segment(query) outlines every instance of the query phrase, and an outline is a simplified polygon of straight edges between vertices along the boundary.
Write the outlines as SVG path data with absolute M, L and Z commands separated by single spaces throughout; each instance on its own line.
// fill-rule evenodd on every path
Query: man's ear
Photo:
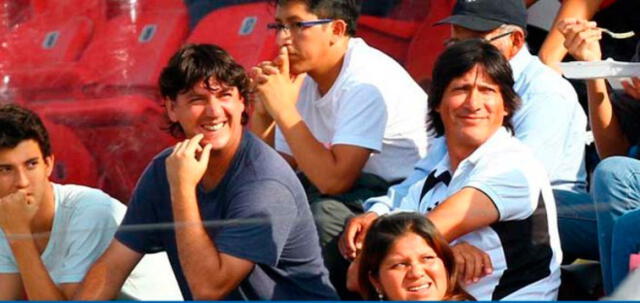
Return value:
M 167 113 L 167 115 L 171 122 L 177 122 L 177 119 L 175 111 L 175 103 L 176 101 L 169 99 L 171 98 L 165 97 L 164 100 L 165 105 Z
M 525 35 L 522 29 L 518 30 L 516 30 L 512 33 L 511 37 L 513 46 L 511 50 L 511 54 L 510 58 L 514 57 L 526 43 L 525 39 Z
M 51 155 L 43 158 L 46 171 L 47 177 L 51 177 L 52 172 L 54 167 L 55 162 L 55 158 L 53 154 Z

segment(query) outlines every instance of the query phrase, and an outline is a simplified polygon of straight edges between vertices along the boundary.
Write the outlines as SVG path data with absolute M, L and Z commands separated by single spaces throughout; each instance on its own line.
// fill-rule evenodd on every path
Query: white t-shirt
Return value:
M 327 147 L 337 144 L 343 144 L 363 147 L 373 151 L 362 171 L 382 177 L 387 181 L 397 181 L 405 178 L 412 172 L 414 163 L 426 154 L 427 138 L 426 124 L 427 108 L 427 95 L 398 63 L 380 51 L 370 47 L 361 38 L 351 38 L 339 76 L 329 91 L 323 96 L 319 94 L 317 83 L 310 77 L 305 78 L 297 104 L 297 108 L 314 137 Z M 278 151 L 291 155 L 292 153 L 279 128 L 276 128 L 275 147 Z
M 451 173 L 448 153 L 428 173 L 434 177 L 425 178 L 415 183 L 410 187 L 407 195 L 402 200 L 398 209 L 416 211 L 426 213 L 436 208 L 444 200 L 466 187 L 472 187 L 486 194 L 492 201 L 498 210 L 499 216 L 498 222 L 469 233 L 453 241 L 452 244 L 464 241 L 484 251 L 490 256 L 493 267 L 493 273 L 482 278 L 478 282 L 465 286 L 466 290 L 478 300 L 556 300 L 560 281 L 560 263 L 562 259 L 558 235 L 555 203 L 546 172 L 543 166 L 526 146 L 509 134 L 504 128 L 500 128 L 492 137 L 461 162 L 455 172 Z
M 41 256 L 43 262 L 51 278 L 55 284 L 69 283 L 79 283 L 93 264 L 102 254 L 113 240 L 113 236 L 126 211 L 125 206 L 100 190 L 78 185 L 63 185 L 52 183 L 54 198 L 54 220 L 49 240 Z M 137 299 L 174 300 L 181 300 L 180 292 L 165 254 L 151 257 L 152 264 L 144 258 L 134 270 L 121 290 L 129 296 Z M 17 264 L 2 229 L 0 229 L 0 273 L 18 273 Z M 138 279 L 150 279 L 158 283 L 151 288 L 142 289 L 139 285 L 146 285 L 150 282 L 136 281 Z M 168 271 L 162 270 L 162 276 L 158 276 L 158 271 L 167 267 Z

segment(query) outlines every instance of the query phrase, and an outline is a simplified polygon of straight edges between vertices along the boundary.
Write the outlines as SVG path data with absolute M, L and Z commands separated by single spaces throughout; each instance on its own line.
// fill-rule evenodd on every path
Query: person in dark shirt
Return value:
M 222 299 L 272 300 L 337 299 L 324 267 L 313 219 L 302 187 L 294 173 L 278 154 L 243 128 L 247 120 L 246 103 L 248 99 L 249 81 L 243 69 L 221 48 L 211 45 L 187 45 L 176 53 L 162 73 L 159 82 L 170 124 L 168 128 L 171 133 L 186 139 L 154 158 L 141 177 L 133 194 L 124 220 L 111 245 L 90 271 L 75 299 L 110 299 L 130 270 L 145 253 L 167 251 L 185 300 Z M 149 228 L 160 223 L 171 228 Z

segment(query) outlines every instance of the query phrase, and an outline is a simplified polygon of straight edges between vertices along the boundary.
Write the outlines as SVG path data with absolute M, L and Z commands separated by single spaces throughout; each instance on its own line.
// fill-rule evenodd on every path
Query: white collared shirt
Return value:
M 568 81 L 542 63 L 538 58 L 530 54 L 525 45 L 510 61 L 515 82 L 514 89 L 521 98 L 521 105 L 512 118 L 516 138 L 529 147 L 537 159 L 541 161 L 547 171 L 552 188 L 579 191 L 586 191 L 586 174 L 584 158 L 586 126 L 586 116 L 578 101 L 575 91 Z M 416 163 L 412 174 L 401 183 L 389 188 L 387 195 L 371 198 L 365 201 L 363 209 L 381 214 L 389 212 L 407 193 L 409 187 L 417 181 L 427 176 L 433 166 L 445 156 L 446 150 L 443 137 L 430 139 L 427 156 Z
M 567 80 L 540 61 L 538 57 L 531 55 L 526 45 L 510 60 L 515 82 L 514 89 L 521 98 L 521 105 L 512 118 L 516 138 L 529 147 L 546 168 L 553 189 L 560 189 L 586 192 L 586 183 L 585 154 L 587 118 L 584 110 L 579 103 L 575 90 Z
M 449 184 L 438 182 L 424 194 L 423 188 L 427 177 L 414 183 L 396 209 L 415 211 L 426 213 L 436 208 L 449 197 L 464 188 L 471 187 L 483 192 L 494 203 L 499 214 L 498 222 L 464 235 L 453 242 L 464 241 L 483 250 L 491 257 L 493 273 L 483 278 L 477 283 L 467 285 L 466 289 L 478 300 L 555 300 L 560 282 L 559 266 L 562 258 L 557 227 L 555 203 L 546 173 L 540 163 L 523 144 L 509 134 L 504 128 L 500 128 L 495 134 L 459 164 L 455 171 L 451 171 L 448 153 L 429 169 L 427 175 L 433 173 L 436 177 L 448 172 L 452 177 Z

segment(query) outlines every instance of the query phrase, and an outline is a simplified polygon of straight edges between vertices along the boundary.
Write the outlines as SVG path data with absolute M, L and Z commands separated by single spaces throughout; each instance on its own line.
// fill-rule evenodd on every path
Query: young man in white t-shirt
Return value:
M 63 300 L 71 298 L 89 268 L 108 246 L 126 210 L 125 206 L 102 191 L 84 186 L 55 184 L 48 180 L 55 163 L 46 129 L 37 115 L 29 110 L 13 105 L 0 106 L 0 300 Z M 179 299 L 175 277 L 164 275 L 170 270 L 166 256 L 157 255 L 145 267 L 161 277 L 153 278 L 142 269 L 135 271 L 130 280 L 125 283 L 123 295 L 135 299 Z M 135 279 L 151 279 L 159 289 L 152 294 L 148 282 Z M 168 284 L 158 284 L 168 280 Z
M 280 52 L 274 61 L 261 63 L 250 71 L 256 87 L 256 108 L 250 124 L 253 132 L 275 147 L 294 168 L 300 171 L 318 226 L 320 237 L 325 253 L 325 261 L 334 277 L 333 256 L 327 252 L 329 244 L 335 249 L 336 237 L 342 229 L 346 218 L 362 211 L 361 202 L 384 191 L 389 185 L 402 180 L 411 173 L 414 163 L 426 154 L 427 137 L 426 122 L 427 95 L 398 63 L 383 53 L 367 45 L 362 39 L 354 37 L 359 13 L 358 0 L 278 0 L 276 4 L 276 21 L 268 26 L 275 30 Z M 335 285 L 339 290 L 344 283 L 333 279 Z
M 558 233 L 555 203 L 550 184 L 543 165 L 525 145 L 513 137 L 513 127 L 511 119 L 519 104 L 519 98 L 513 88 L 512 72 L 506 60 L 494 46 L 482 39 L 474 39 L 457 43 L 446 50 L 435 64 L 429 104 L 430 129 L 438 137 L 444 137 L 445 156 L 440 158 L 438 154 L 426 156 L 439 158 L 426 168 L 428 176 L 414 182 L 402 200 L 388 208 L 371 208 L 369 213 L 351 219 L 341 242 L 342 251 L 346 257 L 353 258 L 357 255 L 361 240 L 373 220 L 380 215 L 396 209 L 424 213 L 451 244 L 457 264 L 457 278 L 465 282 L 465 289 L 478 300 L 555 300 L 560 282 L 559 266 L 562 258 Z

